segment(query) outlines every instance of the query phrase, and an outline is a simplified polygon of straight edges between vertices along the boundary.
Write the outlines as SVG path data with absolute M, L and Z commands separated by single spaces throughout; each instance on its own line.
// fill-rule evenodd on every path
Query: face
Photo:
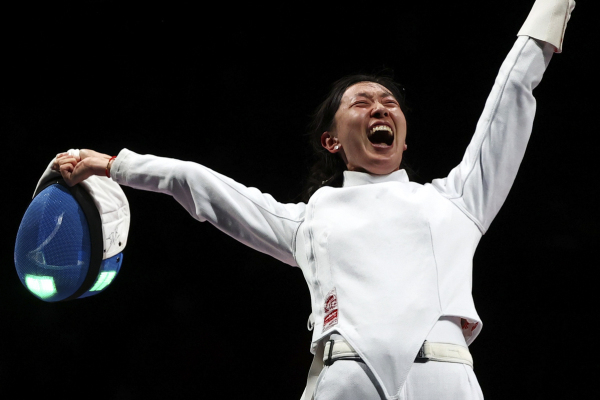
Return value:
M 406 136 L 406 120 L 398 102 L 391 93 L 383 86 L 373 82 L 360 82 L 348 88 L 344 94 L 334 118 L 334 126 L 330 131 L 323 134 L 321 140 L 322 146 L 332 153 L 339 152 L 347 166 L 348 170 L 366 172 L 378 175 L 388 174 L 399 169 L 403 152 L 406 148 L 405 142 Z

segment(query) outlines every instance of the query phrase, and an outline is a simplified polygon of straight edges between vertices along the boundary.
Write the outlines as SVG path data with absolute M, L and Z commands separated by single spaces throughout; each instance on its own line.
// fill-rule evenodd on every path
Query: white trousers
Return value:
M 406 383 L 400 392 L 398 400 L 483 400 L 483 395 L 472 368 L 466 364 L 430 361 L 425 363 L 414 363 L 408 376 Z M 367 366 L 363 362 L 350 360 L 337 360 L 330 366 L 323 369 L 319 377 L 315 393 L 315 400 L 385 400 L 385 396 Z

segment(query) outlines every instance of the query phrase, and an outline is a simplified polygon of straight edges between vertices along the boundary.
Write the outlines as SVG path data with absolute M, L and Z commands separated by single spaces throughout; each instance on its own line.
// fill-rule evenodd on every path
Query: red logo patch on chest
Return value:
M 336 290 L 334 287 L 325 297 L 324 304 L 324 318 L 323 331 L 325 331 L 333 326 L 337 325 L 338 321 L 338 304 Z

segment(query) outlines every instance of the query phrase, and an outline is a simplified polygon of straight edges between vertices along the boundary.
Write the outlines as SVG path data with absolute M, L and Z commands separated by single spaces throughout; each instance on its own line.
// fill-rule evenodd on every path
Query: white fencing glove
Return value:
M 570 17 L 571 13 L 575 6 L 575 0 L 536 0 L 524 24 L 518 33 L 518 36 L 527 36 L 552 44 L 555 48 L 555 53 L 561 53 L 565 30 Z

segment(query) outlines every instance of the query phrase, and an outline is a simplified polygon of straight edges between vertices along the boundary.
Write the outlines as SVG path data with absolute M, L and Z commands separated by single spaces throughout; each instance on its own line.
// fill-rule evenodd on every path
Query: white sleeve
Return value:
M 168 194 L 172 196 L 195 218 L 200 221 L 208 221 L 224 232 L 241 242 L 257 250 L 270 255 L 290 265 L 296 266 L 293 253 L 296 232 L 304 217 L 305 203 L 285 204 L 277 202 L 271 195 L 262 193 L 255 188 L 248 188 L 199 164 L 149 155 L 140 155 L 123 148 L 111 166 L 111 177 L 121 184 L 135 188 Z
M 518 36 L 527 36 L 552 44 L 555 48 L 555 52 L 562 53 L 563 42 L 565 31 L 572 12 L 575 7 L 575 0 L 537 0 L 534 4 L 524 24 L 518 33 Z
M 525 151 L 531 133 L 536 107 L 536 102 L 532 92 L 540 81 L 554 51 L 553 45 L 520 35 L 503 63 L 476 127 L 474 135 L 460 164 L 451 171 L 447 178 L 433 180 L 432 184 L 441 194 L 449 199 L 458 207 L 485 233 L 504 202 L 513 183 Z

